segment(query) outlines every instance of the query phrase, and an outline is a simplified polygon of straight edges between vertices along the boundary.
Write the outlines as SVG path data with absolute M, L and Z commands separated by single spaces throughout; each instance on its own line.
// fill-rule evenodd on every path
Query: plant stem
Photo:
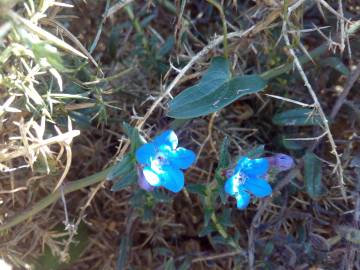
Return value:
M 50 194 L 43 199 L 31 206 L 26 209 L 21 213 L 11 218 L 4 224 L 0 226 L 0 232 L 4 230 L 8 229 L 22 222 L 36 214 L 55 202 L 61 197 L 61 192 L 59 188 L 58 190 Z M 76 181 L 71 182 L 64 187 L 63 191 L 64 195 L 75 191 L 89 186 L 104 180 L 113 167 L 110 167 L 100 172 L 95 174 L 81 179 Z

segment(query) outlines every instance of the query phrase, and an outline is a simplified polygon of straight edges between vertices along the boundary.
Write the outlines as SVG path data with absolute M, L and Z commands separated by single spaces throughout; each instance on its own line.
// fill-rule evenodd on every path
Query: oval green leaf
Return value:
M 230 67 L 229 61 L 222 57 L 213 58 L 209 68 L 204 74 L 198 84 L 195 85 L 184 90 L 177 96 L 171 101 L 170 107 L 175 109 L 188 102 L 202 99 L 202 98 L 222 85 L 226 82 L 230 80 L 231 76 Z
M 212 88 L 210 84 L 197 85 L 188 89 L 184 95 L 179 95 L 181 102 L 176 97 L 170 105 L 170 110 L 168 114 L 171 118 L 185 119 L 197 117 L 209 114 L 218 111 L 238 99 L 243 96 L 261 91 L 266 87 L 266 83 L 259 75 L 245 75 L 236 77 L 224 83 L 216 88 Z

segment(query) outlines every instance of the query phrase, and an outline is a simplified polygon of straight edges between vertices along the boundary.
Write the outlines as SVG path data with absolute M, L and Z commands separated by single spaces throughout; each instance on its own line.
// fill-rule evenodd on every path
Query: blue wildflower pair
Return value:
M 195 155 L 193 151 L 178 146 L 178 139 L 174 131 L 168 130 L 154 138 L 152 142 L 142 145 L 136 152 L 136 159 L 140 165 L 139 170 L 139 183 L 140 187 L 146 190 L 151 190 L 155 187 L 163 187 L 173 192 L 179 192 L 184 186 L 184 175 L 182 170 L 189 168 L 195 160 Z M 242 209 L 247 207 L 250 202 L 251 195 L 260 198 L 268 196 L 272 193 L 272 189 L 266 178 L 269 168 L 273 168 L 278 171 L 283 171 L 292 167 L 293 161 L 291 157 L 283 154 L 278 154 L 273 157 L 252 159 L 243 156 L 238 162 L 234 170 L 225 184 L 225 192 L 237 199 L 237 208 Z
M 290 156 L 283 154 L 279 154 L 268 158 L 263 158 L 251 159 L 247 157 L 242 157 L 238 162 L 231 177 L 225 182 L 225 192 L 230 195 L 235 197 L 237 204 L 237 208 L 242 209 L 246 208 L 250 202 L 251 195 L 260 198 L 268 196 L 272 193 L 272 189 L 270 185 L 266 180 L 266 177 L 270 167 L 278 171 L 282 171 L 290 169 L 293 164 L 293 160 Z
M 184 175 L 182 170 L 189 168 L 195 160 L 195 153 L 192 151 L 182 147 L 178 147 L 178 138 L 174 131 L 168 130 L 155 137 L 151 143 L 143 144 L 136 152 L 136 158 L 141 167 L 140 166 L 139 186 L 146 190 L 150 190 L 154 187 L 163 187 L 173 192 L 179 192 L 184 186 Z

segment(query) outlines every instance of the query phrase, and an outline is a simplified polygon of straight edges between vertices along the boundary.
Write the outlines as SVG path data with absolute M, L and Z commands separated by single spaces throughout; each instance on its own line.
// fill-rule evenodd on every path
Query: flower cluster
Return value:
M 178 147 L 178 139 L 174 131 L 168 130 L 162 133 L 151 142 L 143 145 L 136 151 L 136 158 L 140 166 L 138 167 L 139 175 L 139 184 L 141 188 L 149 191 L 156 187 L 163 187 L 173 192 L 179 192 L 184 186 L 184 175 L 182 170 L 189 168 L 195 160 L 195 156 L 194 152 L 182 147 Z M 290 169 L 293 165 L 293 160 L 290 156 L 283 154 L 277 154 L 271 157 L 251 159 L 247 157 L 240 158 L 234 170 L 228 172 L 228 178 L 225 183 L 225 192 L 230 195 L 235 197 L 237 204 L 237 208 L 242 209 L 246 208 L 250 202 L 251 196 L 262 198 L 268 196 L 272 193 L 272 189 L 266 178 L 270 168 L 278 172 Z
M 270 167 L 280 171 L 289 170 L 293 164 L 293 160 L 291 157 L 284 154 L 278 154 L 268 158 L 263 158 L 251 159 L 247 157 L 243 157 L 239 160 L 231 177 L 225 182 L 225 192 L 232 196 L 234 196 L 237 202 L 237 208 L 242 209 L 246 208 L 250 202 L 251 195 L 260 198 L 268 196 L 272 193 L 272 189 L 270 185 L 266 180 L 266 176 Z
M 158 187 L 162 186 L 167 189 L 173 192 L 179 192 L 184 186 L 184 175 L 182 170 L 190 167 L 195 160 L 195 155 L 193 151 L 178 146 L 178 139 L 174 131 L 168 130 L 162 133 L 151 142 L 143 145 L 136 151 L 136 158 L 141 167 L 141 174 L 139 178 L 139 183 L 141 187 L 147 190 L 151 190 L 154 187 Z

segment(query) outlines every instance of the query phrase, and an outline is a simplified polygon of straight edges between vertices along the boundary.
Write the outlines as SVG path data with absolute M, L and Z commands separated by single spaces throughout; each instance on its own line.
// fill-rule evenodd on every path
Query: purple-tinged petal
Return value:
M 145 167 L 143 170 L 143 174 L 146 181 L 152 186 L 160 186 L 161 184 L 161 179 L 158 173 L 153 170 L 149 167 Z
M 145 178 L 143 171 L 141 168 L 139 168 L 137 169 L 138 175 L 138 183 L 140 188 L 147 191 L 152 191 L 154 189 L 153 186 L 150 185 Z
M 235 195 L 235 197 L 237 201 L 237 208 L 240 209 L 245 209 L 248 205 L 250 201 L 250 195 L 246 192 L 241 190 L 238 194 Z
M 251 178 L 246 180 L 242 187 L 248 191 L 253 194 L 257 197 L 261 197 L 259 198 L 265 197 L 271 194 L 272 193 L 272 189 L 270 185 L 266 180 L 258 178 Z
M 156 153 L 156 148 L 154 144 L 152 143 L 148 143 L 143 145 L 136 150 L 135 156 L 137 161 L 141 164 L 146 165 L 150 164 L 151 160 L 151 159 Z
M 266 174 L 269 168 L 269 163 L 267 159 L 263 158 L 254 159 L 250 159 L 246 157 L 244 157 L 239 160 L 235 170 L 243 173 L 250 177 L 257 177 Z
M 292 157 L 288 155 L 279 153 L 273 156 L 267 158 L 271 167 L 279 171 L 284 171 L 288 170 L 293 167 L 294 161 Z
M 161 185 L 163 186 L 167 189 L 175 193 L 181 191 L 181 190 L 184 186 L 184 176 L 183 172 L 177 169 L 175 169 L 170 166 L 167 166 L 162 168 L 163 170 L 160 175 L 161 179 Z
M 178 145 L 178 140 L 177 136 L 173 130 L 166 130 L 159 135 L 154 138 L 153 143 L 158 147 L 165 144 L 170 146 L 172 150 L 175 150 Z
M 192 165 L 196 158 L 196 156 L 194 152 L 190 150 L 180 147 L 171 153 L 171 157 L 170 162 L 171 163 L 173 167 L 181 169 L 186 169 L 190 167 Z

